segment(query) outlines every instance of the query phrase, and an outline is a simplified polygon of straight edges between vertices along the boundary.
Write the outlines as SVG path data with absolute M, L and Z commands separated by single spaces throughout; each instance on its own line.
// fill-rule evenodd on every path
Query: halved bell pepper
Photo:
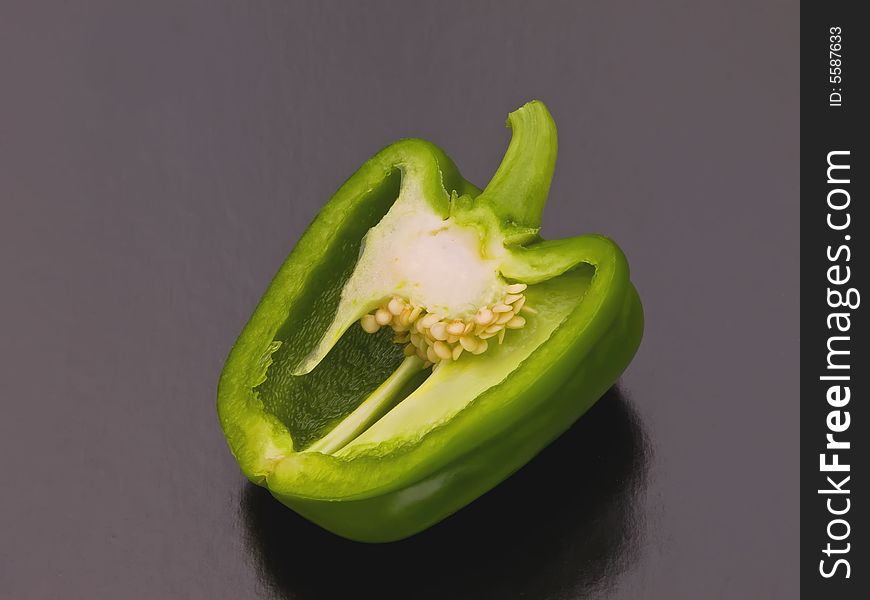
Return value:
M 509 115 L 512 140 L 499 168 L 483 192 L 464 179 L 442 149 L 418 139 L 400 140 L 376 154 L 345 182 L 320 212 L 279 270 L 228 356 L 218 388 L 218 413 L 228 444 L 245 475 L 301 515 L 340 536 L 371 543 L 405 538 L 440 521 L 507 478 L 579 418 L 617 379 L 638 349 L 643 329 L 642 308 L 623 253 L 611 240 L 594 234 L 545 242 L 538 231 L 555 164 L 557 142 L 554 122 L 543 104 L 535 100 Z

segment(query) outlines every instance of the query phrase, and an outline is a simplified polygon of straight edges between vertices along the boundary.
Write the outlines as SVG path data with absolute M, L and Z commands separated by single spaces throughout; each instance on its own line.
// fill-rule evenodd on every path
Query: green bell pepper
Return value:
M 302 516 L 339 535 L 359 541 L 384 542 L 405 538 L 442 520 L 507 478 L 571 425 L 614 383 L 636 352 L 643 330 L 642 308 L 623 253 L 611 240 L 594 234 L 545 242 L 539 235 L 540 219 L 556 162 L 556 127 L 546 107 L 536 100 L 508 115 L 512 138 L 501 165 L 483 192 L 464 179 L 442 149 L 419 139 L 400 140 L 379 152 L 346 181 L 320 212 L 277 273 L 229 355 L 218 386 L 218 412 L 225 437 L 244 474 Z

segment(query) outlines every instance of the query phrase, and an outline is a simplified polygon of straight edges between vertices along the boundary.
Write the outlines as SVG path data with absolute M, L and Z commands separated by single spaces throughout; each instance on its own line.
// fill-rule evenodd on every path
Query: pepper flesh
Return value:
M 641 339 L 644 315 L 623 254 L 613 242 L 597 234 L 544 242 L 538 233 L 556 157 L 555 125 L 543 103 L 533 101 L 509 115 L 512 139 L 502 164 L 483 192 L 465 180 L 442 150 L 423 140 L 403 140 L 385 148 L 362 166 L 326 204 L 278 272 L 229 355 L 218 388 L 218 413 L 230 448 L 246 476 L 304 517 L 339 535 L 360 541 L 379 542 L 401 539 L 429 527 L 469 503 L 518 469 L 580 417 L 613 383 L 632 359 Z M 536 308 L 523 325 L 480 354 L 440 363 L 430 372 L 416 356 L 405 357 L 385 331 L 370 334 L 352 325 L 388 294 L 406 291 L 377 287 L 365 265 L 369 244 L 362 241 L 412 189 L 417 208 L 476 234 L 482 261 L 492 259 L 496 269 L 492 285 L 527 284 L 528 305 Z M 447 302 L 437 310 L 460 310 Z

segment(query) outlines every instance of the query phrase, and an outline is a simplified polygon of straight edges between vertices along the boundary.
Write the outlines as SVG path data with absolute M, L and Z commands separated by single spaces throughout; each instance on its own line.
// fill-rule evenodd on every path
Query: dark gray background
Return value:
M 341 598 L 356 594 L 476 598 L 795 598 L 798 585 L 798 2 L 439 2 L 423 3 L 163 2 L 0 3 L 0 250 L 2 335 L 0 339 L 0 598 Z M 619 385 L 566 435 L 510 481 L 443 524 L 407 542 L 377 548 L 338 540 L 303 521 L 245 483 L 226 447 L 214 411 L 216 382 L 226 353 L 274 272 L 321 204 L 364 159 L 395 138 L 418 135 L 444 146 L 470 180 L 485 185 L 508 141 L 505 114 L 533 97 L 546 101 L 559 125 L 560 158 L 544 222 L 547 238 L 597 231 L 617 239 L 627 254 L 648 315 L 644 343 Z

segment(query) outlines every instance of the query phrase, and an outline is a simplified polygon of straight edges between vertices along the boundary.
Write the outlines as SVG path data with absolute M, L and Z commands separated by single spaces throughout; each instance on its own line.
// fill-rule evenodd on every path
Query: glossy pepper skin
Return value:
M 272 281 L 228 357 L 218 388 L 218 414 L 229 445 L 245 475 L 302 516 L 341 536 L 364 542 L 386 542 L 404 538 L 431 526 L 474 500 L 520 468 L 582 415 L 617 379 L 637 351 L 643 331 L 643 312 L 624 254 L 611 240 L 595 234 L 544 242 L 537 233 L 555 163 L 556 137 L 552 117 L 541 102 L 531 102 L 509 115 L 512 140 L 501 166 L 483 192 L 462 178 L 452 161 L 438 147 L 421 140 L 402 140 L 380 151 L 344 183 L 311 224 Z M 336 309 L 338 291 L 353 265 L 367 230 L 378 222 L 402 189 L 412 185 L 435 213 L 474 226 L 484 241 L 495 239 L 506 249 L 500 271 L 505 280 L 529 283 L 529 301 L 551 325 L 530 325 L 530 330 L 485 355 L 462 357 L 463 364 L 443 368 L 365 434 L 340 451 L 327 454 L 296 446 L 288 424 L 292 410 L 276 409 L 283 385 L 307 391 L 302 378 L 316 376 L 327 383 L 311 385 L 314 396 L 347 388 L 329 381 L 351 382 L 369 368 L 364 364 L 323 362 L 305 375 L 296 366 L 326 329 Z M 451 372 L 478 383 L 474 368 L 487 369 L 490 382 L 467 399 L 449 385 Z M 444 408 L 430 400 L 444 388 Z M 425 396 L 427 404 L 414 413 L 418 396 Z M 272 364 L 280 358 L 289 365 L 281 372 Z M 406 427 L 403 414 L 415 423 Z

